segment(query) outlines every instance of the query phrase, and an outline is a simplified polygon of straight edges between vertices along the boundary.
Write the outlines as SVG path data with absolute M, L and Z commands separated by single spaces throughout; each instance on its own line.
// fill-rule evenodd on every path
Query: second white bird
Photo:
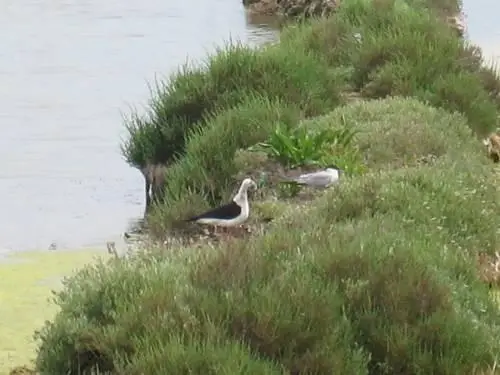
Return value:
M 335 166 L 330 167 L 323 170 L 314 172 L 301 175 L 295 178 L 289 179 L 297 183 L 297 184 L 320 188 L 324 188 L 336 183 L 339 181 L 340 175 L 343 171 Z

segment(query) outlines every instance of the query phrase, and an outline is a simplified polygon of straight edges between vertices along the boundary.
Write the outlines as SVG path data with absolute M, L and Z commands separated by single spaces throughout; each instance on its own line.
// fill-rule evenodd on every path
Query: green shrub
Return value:
M 250 95 L 241 104 L 233 108 L 207 118 L 207 125 L 197 128 L 191 132 L 186 148 L 185 156 L 172 165 L 168 173 L 168 182 L 163 203 L 150 219 L 152 229 L 164 233 L 165 227 L 178 219 L 226 199 L 232 193 L 239 183 L 232 178 L 238 173 L 234 160 L 235 152 L 241 148 L 246 148 L 266 139 L 276 126 L 280 124 L 291 127 L 296 126 L 300 118 L 299 110 L 281 100 L 272 100 L 265 97 Z
M 116 329 L 117 324 L 127 325 L 131 306 L 135 308 L 134 312 L 139 314 L 140 306 L 134 306 L 134 300 L 143 293 L 150 292 L 152 288 L 158 287 L 160 282 L 165 282 L 165 287 L 161 295 L 173 297 L 177 286 L 174 278 L 177 268 L 171 272 L 169 264 L 140 257 L 126 261 L 118 260 L 107 265 L 103 264 L 85 268 L 74 277 L 64 281 L 64 291 L 55 296 L 55 301 L 62 309 L 52 324 L 47 325 L 38 335 L 42 340 L 38 356 L 38 367 L 43 374 L 55 374 L 78 373 L 89 370 L 97 365 L 102 370 L 111 371 L 117 366 L 114 356 L 115 352 L 131 353 L 132 335 Z M 152 316 L 143 320 L 145 324 L 152 321 Z M 160 278 L 155 279 L 147 278 L 154 273 Z
M 329 114 L 305 121 L 312 127 L 320 129 L 334 127 L 343 121 L 357 130 L 355 140 L 367 166 L 371 169 L 388 168 L 395 168 L 416 165 L 427 162 L 445 155 L 456 157 L 472 154 L 483 156 L 483 146 L 479 141 L 475 141 L 465 119 L 460 114 L 451 114 L 443 110 L 430 107 L 415 99 L 396 98 L 359 102 L 340 107 Z
M 440 233 L 449 244 L 456 244 L 472 252 L 485 251 L 493 254 L 496 247 L 496 229 L 499 223 L 494 213 L 498 209 L 497 205 L 492 177 L 488 166 L 472 156 L 468 156 L 469 162 L 464 162 L 465 158 L 451 161 L 447 158 L 438 161 L 433 165 L 402 169 L 390 172 L 384 172 L 353 180 L 351 186 L 356 195 L 346 190 L 342 190 L 321 209 L 319 214 L 328 216 L 332 222 L 345 220 L 345 218 L 356 220 L 382 213 L 403 212 L 409 220 L 408 224 L 417 226 L 427 224 L 434 227 L 433 231 Z
M 488 94 L 484 89 L 477 77 L 470 73 L 460 73 L 444 75 L 436 79 L 428 93 L 421 96 L 437 107 L 441 107 L 451 111 L 463 112 L 468 118 L 472 128 L 480 135 L 484 136 L 492 130 L 497 121 L 497 108 L 494 102 L 490 100 Z
M 188 133 L 195 127 L 204 125 L 206 116 L 231 107 L 240 103 L 250 94 L 264 95 L 271 99 L 277 98 L 294 105 L 308 116 L 320 114 L 336 106 L 339 102 L 339 92 L 342 78 L 328 67 L 325 62 L 311 54 L 298 48 L 292 50 L 276 45 L 258 50 L 236 44 L 219 50 L 209 57 L 205 67 L 193 69 L 185 68 L 172 76 L 168 82 L 160 84 L 153 94 L 147 114 L 143 117 L 134 114 L 127 123 L 128 137 L 122 144 L 122 152 L 129 163 L 139 168 L 146 163 L 166 163 L 184 152 Z
M 289 168 L 294 168 L 307 165 L 314 165 L 327 166 L 331 160 L 330 156 L 326 153 L 336 146 L 343 149 L 350 148 L 356 130 L 345 127 L 340 129 L 325 128 L 318 131 L 312 131 L 305 126 L 289 129 L 278 126 L 271 134 L 267 141 L 258 143 L 250 149 L 254 151 L 264 151 L 267 155 L 281 164 Z
M 462 2 L 458 0 L 438 0 L 440 1 L 432 0 L 406 0 L 406 1 L 410 7 L 415 8 L 423 7 L 435 12 L 439 16 L 443 17 L 450 16 L 454 16 L 458 14 L 461 10 L 462 6 Z
M 382 98 L 386 96 L 412 96 L 436 106 L 452 111 L 458 110 L 466 116 L 472 129 L 481 135 L 493 129 L 497 122 L 496 112 L 500 107 L 499 91 L 500 80 L 493 68 L 484 67 L 480 50 L 461 39 L 444 23 L 435 17 L 434 13 L 425 11 L 422 7 L 410 7 L 403 1 L 376 2 L 359 0 L 343 2 L 335 16 L 298 26 L 284 31 L 281 41 L 284 45 L 299 46 L 325 58 L 333 66 L 343 65 L 346 72 L 351 72 L 351 85 L 353 90 L 358 91 L 366 98 Z M 360 35 L 360 42 L 354 37 L 356 33 Z
M 317 274 L 312 264 L 278 258 L 279 254 L 271 254 L 266 247 L 258 249 L 264 251 L 263 256 L 256 254 L 256 249 L 245 249 L 240 244 L 233 248 L 234 254 L 225 251 L 210 255 L 200 263 L 200 267 L 193 270 L 193 282 L 202 298 L 198 300 L 204 311 L 211 318 L 221 322 L 220 330 L 236 340 L 244 342 L 257 357 L 279 363 L 287 372 L 294 374 L 329 374 L 333 373 L 352 374 L 367 374 L 367 354 L 355 343 L 350 320 L 343 314 L 343 302 L 337 293 L 335 285 L 325 282 Z M 257 257 L 251 260 L 251 254 L 246 254 L 247 250 Z
M 412 25 L 410 17 L 406 23 L 381 32 L 366 30 L 371 35 L 363 41 L 358 59 L 354 63 L 353 85 L 366 97 L 377 98 L 393 95 L 412 96 L 429 100 L 431 104 L 453 111 L 458 109 L 468 118 L 471 128 L 481 134 L 488 132 L 496 125 L 496 104 L 490 97 L 476 72 L 470 72 L 468 64 L 459 58 L 463 50 L 462 41 L 435 26 L 420 32 Z M 464 91 L 464 86 L 471 89 Z
M 261 374 L 266 375 L 281 375 L 282 373 L 278 366 L 269 361 L 255 359 L 247 349 L 235 342 L 213 342 L 202 340 L 196 343 L 185 344 L 185 337 L 180 335 L 171 339 L 166 344 L 164 339 L 158 338 L 158 343 L 153 343 L 149 341 L 141 342 L 141 352 L 146 353 L 135 358 L 126 367 L 128 374 L 140 375 L 145 374 L 185 374 L 230 375 L 238 374 L 247 375 Z M 156 345 L 156 350 L 152 350 L 151 344 Z
M 465 298 L 473 299 L 473 307 L 463 308 L 464 302 L 454 294 L 464 292 L 464 288 L 450 269 L 458 267 L 459 262 L 452 258 L 445 262 L 436 258 L 436 245 L 446 243 L 428 239 L 431 235 L 426 227 L 413 226 L 413 233 L 406 222 L 407 215 L 395 215 L 377 216 L 354 224 L 353 229 L 364 236 L 351 236 L 350 241 L 338 241 L 337 246 L 330 244 L 330 253 L 326 250 L 315 260 L 318 267 L 317 272 L 322 273 L 327 280 L 340 284 L 341 295 L 345 296 L 347 313 L 358 333 L 355 340 L 371 355 L 370 372 L 374 374 L 462 374 L 471 373 L 478 364 L 493 363 L 499 347 L 494 341 L 500 324 L 498 318 L 492 327 L 489 323 L 480 326 L 471 325 L 471 320 L 482 319 L 486 316 L 494 317 L 496 312 L 482 286 L 473 281 L 474 291 L 469 290 Z M 490 304 L 488 313 L 479 311 L 483 303 Z M 454 309 L 458 303 L 461 307 L 458 312 Z M 418 236 L 418 230 L 427 234 Z M 452 251 L 460 251 L 455 246 Z M 439 268 L 432 265 L 439 264 Z
M 134 258 L 124 261 L 115 261 L 109 265 L 102 264 L 85 269 L 72 279 L 65 282 L 66 291 L 58 295 L 57 301 L 61 308 L 61 312 L 52 324 L 48 324 L 38 335 L 42 342 L 36 366 L 42 374 L 87 373 L 98 366 L 101 370 L 135 374 L 163 374 L 167 373 L 220 374 L 249 373 L 279 374 L 280 357 L 274 360 L 256 356 L 249 344 L 240 342 L 226 333 L 221 325 L 226 322 L 211 320 L 210 311 L 216 308 L 220 311 L 217 300 L 203 291 L 188 287 L 186 264 L 195 265 L 200 257 L 172 256 L 161 261 Z M 355 349 L 348 321 L 332 321 L 329 342 L 333 351 L 318 350 L 318 361 L 305 350 L 307 344 L 322 338 L 309 338 L 306 333 L 301 340 L 290 346 L 290 351 L 282 353 L 276 342 L 267 350 L 277 350 L 276 356 L 285 355 L 289 366 L 317 371 L 330 371 L 331 366 L 353 373 L 362 374 L 365 360 L 361 350 Z M 316 326 L 326 322 L 320 320 L 328 313 L 332 319 L 341 317 L 339 302 L 334 296 L 328 301 L 321 301 L 328 291 L 323 288 L 322 292 L 310 297 L 310 301 L 321 303 L 323 312 L 311 317 L 305 317 L 301 327 L 296 326 L 294 321 L 285 320 L 281 330 L 291 330 L 288 337 L 292 337 L 314 321 Z M 288 303 L 293 309 L 293 299 L 289 299 Z M 300 317 L 300 312 L 296 309 L 295 316 Z M 334 312 L 329 314 L 329 308 L 335 308 Z
M 353 51 L 358 43 L 354 35 L 356 31 L 355 27 L 345 19 L 333 16 L 332 17 L 316 19 L 312 21 L 304 21 L 289 25 L 281 31 L 280 38 L 280 45 L 284 48 L 294 49 L 297 48 L 304 49 L 325 58 L 329 65 L 334 66 L 347 66 L 351 65 Z
M 148 163 L 167 163 L 177 151 L 177 144 L 182 145 L 184 140 L 184 129 L 189 129 L 193 124 L 200 120 L 205 109 L 211 102 L 204 90 L 208 83 L 206 75 L 201 69 L 184 66 L 169 77 L 168 83 L 159 82 L 152 91 L 150 102 L 145 115 L 139 116 L 137 112 L 133 112 L 129 118 L 124 122 L 129 136 L 122 142 L 121 149 L 123 155 L 129 164 L 138 168 L 144 167 Z

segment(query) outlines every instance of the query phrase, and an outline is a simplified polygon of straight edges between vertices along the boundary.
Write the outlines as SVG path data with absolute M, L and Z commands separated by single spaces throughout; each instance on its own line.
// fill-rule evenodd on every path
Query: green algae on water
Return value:
M 46 320 L 52 319 L 58 308 L 50 301 L 51 291 L 59 289 L 63 276 L 69 276 L 76 270 L 84 265 L 94 261 L 98 258 L 109 257 L 106 251 L 88 250 L 73 251 L 27 252 L 13 254 L 0 260 L 0 375 L 8 374 L 14 366 L 30 365 L 35 355 L 36 344 L 33 339 L 34 331 L 40 329 Z

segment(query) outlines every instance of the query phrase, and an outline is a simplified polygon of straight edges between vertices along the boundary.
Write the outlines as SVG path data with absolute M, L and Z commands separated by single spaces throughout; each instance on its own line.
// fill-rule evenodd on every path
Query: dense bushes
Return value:
M 397 168 L 407 166 L 413 166 L 444 155 L 459 157 L 465 154 L 482 152 L 482 144 L 471 142 L 473 134 L 463 117 L 457 114 L 452 114 L 427 106 L 416 100 L 395 99 L 355 103 L 346 107 L 340 107 L 331 113 L 305 121 L 307 127 L 324 128 L 335 127 L 343 121 L 357 130 L 356 142 L 364 158 L 366 164 L 371 170 L 390 167 Z
M 470 262 L 479 251 L 491 253 L 497 248 L 496 231 L 500 223 L 497 213 L 500 208 L 488 161 L 477 149 L 463 118 L 412 100 L 396 98 L 349 105 L 317 120 L 312 126 L 322 127 L 342 115 L 360 129 L 360 143 L 366 145 L 371 164 L 380 170 L 344 180 L 342 184 L 314 200 L 308 207 L 291 207 L 288 214 L 274 221 L 267 232 L 244 241 L 236 240 L 214 248 L 209 246 L 198 249 L 172 249 L 167 253 L 152 252 L 86 269 L 66 282 L 66 289 L 56 297 L 61 310 L 56 319 L 42 330 L 38 366 L 42 374 L 67 374 L 97 366 L 115 373 L 140 374 L 190 373 L 195 374 L 276 374 L 280 373 L 301 374 L 472 374 L 491 365 L 500 351 L 500 316 Z M 389 155 L 397 159 L 405 157 L 399 143 L 404 142 L 408 130 L 403 120 L 405 116 L 412 125 L 413 157 L 433 151 L 437 158 L 424 166 L 414 162 L 411 167 L 393 169 L 386 154 L 372 151 L 385 147 Z M 241 118 L 258 106 L 257 117 L 284 110 L 279 104 L 256 98 L 219 117 L 221 131 L 230 131 L 223 124 L 241 111 Z M 454 152 L 457 145 L 468 153 Z
M 362 0 L 354 0 L 343 3 L 335 17 L 319 20 L 313 23 L 307 23 L 286 29 L 281 36 L 281 43 L 291 46 L 300 46 L 327 59 L 333 67 L 340 64 L 350 67 L 352 89 L 359 92 L 365 98 L 379 98 L 391 95 L 414 96 L 433 105 L 453 111 L 457 110 L 465 114 L 472 129 L 482 135 L 493 128 L 497 122 L 496 111 L 500 106 L 498 91 L 500 87 L 500 80 L 491 70 L 483 66 L 480 51 L 455 35 L 452 29 L 433 15 L 420 9 L 406 6 L 404 1 L 384 2 L 369 2 Z
M 155 233 L 164 233 L 176 221 L 218 202 L 227 200 L 237 187 L 234 181 L 238 171 L 234 158 L 235 151 L 241 148 L 245 148 L 265 139 L 278 124 L 289 126 L 300 126 L 312 130 L 349 128 L 357 131 L 354 142 L 368 167 L 372 169 L 409 166 L 424 163 L 445 154 L 459 157 L 465 152 L 480 152 L 482 145 L 471 142 L 472 133 L 463 117 L 434 109 L 414 100 L 409 101 L 398 99 L 370 102 L 361 102 L 345 107 L 340 107 L 328 114 L 305 120 L 299 123 L 299 114 L 296 110 L 279 102 L 273 102 L 261 97 L 251 97 L 241 105 L 220 113 L 190 137 L 185 156 L 176 162 L 169 170 L 169 179 L 164 202 L 149 219 L 150 227 Z M 345 155 L 335 155 L 338 161 L 342 161 Z
M 122 152 L 129 163 L 138 168 L 148 163 L 168 163 L 183 154 L 189 133 L 193 128 L 206 125 L 206 116 L 210 117 L 216 112 L 239 104 L 249 95 L 264 95 L 271 100 L 278 99 L 293 105 L 307 116 L 311 116 L 324 113 L 338 104 L 341 85 L 339 74 L 332 70 L 319 58 L 298 48 L 291 50 L 275 45 L 258 50 L 236 44 L 227 47 L 210 56 L 205 67 L 185 68 L 173 76 L 168 83 L 160 84 L 151 100 L 149 112 L 144 116 L 132 115 L 127 124 L 129 136 L 122 145 Z

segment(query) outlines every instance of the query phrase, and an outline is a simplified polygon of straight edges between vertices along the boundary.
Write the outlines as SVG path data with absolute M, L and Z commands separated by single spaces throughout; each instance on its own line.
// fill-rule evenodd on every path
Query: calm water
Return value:
M 500 2 L 493 0 L 464 0 L 464 12 L 467 16 L 466 18 L 468 25 L 468 35 L 471 40 L 482 48 L 486 59 L 496 64 L 500 64 L 500 25 L 497 20 L 500 14 Z
M 61 248 L 102 245 L 105 241 L 117 239 L 130 223 L 143 216 L 144 203 L 142 175 L 122 160 L 119 150 L 120 139 L 123 135 L 122 113 L 129 114 L 129 107 L 145 105 L 149 95 L 147 83 L 167 74 L 186 61 L 202 58 L 217 45 L 232 38 L 255 44 L 272 39 L 275 32 L 264 26 L 248 25 L 240 0 L 197 0 L 167 1 L 163 0 L 119 1 L 78 0 L 53 2 L 38 0 L 5 0 L 0 7 L 0 125 L 2 132 L 0 139 L 0 249 L 46 249 L 53 241 Z M 469 0 L 465 2 L 470 39 L 482 46 L 489 57 L 500 55 L 500 27 L 495 16 L 500 10 L 500 6 L 492 0 Z
M 241 0 L 190 0 L 176 1 L 154 0 L 131 1 L 71 0 L 52 1 L 32 0 L 5 0 L 0 6 L 0 125 L 2 133 L 0 140 L 0 250 L 46 249 L 53 241 L 60 248 L 94 246 L 119 237 L 131 222 L 143 216 L 144 203 L 142 175 L 123 161 L 118 147 L 123 136 L 122 114 L 128 114 L 130 106 L 144 106 L 149 96 L 148 83 L 164 76 L 188 59 L 200 59 L 215 47 L 231 39 L 256 44 L 272 38 L 273 32 L 264 26 L 248 25 Z

